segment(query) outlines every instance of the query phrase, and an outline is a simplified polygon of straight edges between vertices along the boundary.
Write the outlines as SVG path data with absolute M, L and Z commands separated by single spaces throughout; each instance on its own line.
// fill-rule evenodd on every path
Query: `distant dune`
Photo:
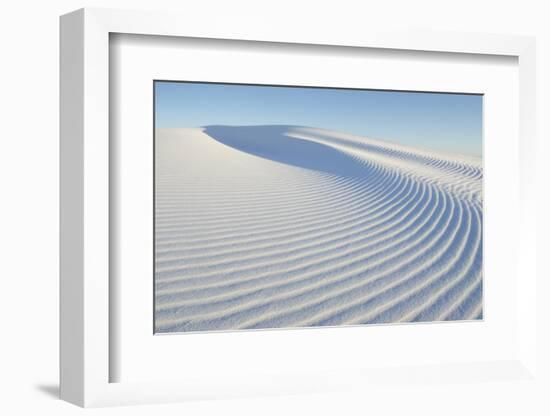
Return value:
M 247 127 L 210 126 L 196 129 L 158 129 L 156 133 L 155 290 L 156 332 L 173 332 L 346 325 L 419 321 L 482 319 L 482 164 L 479 158 L 432 152 L 329 130 L 291 126 L 253 126 Z

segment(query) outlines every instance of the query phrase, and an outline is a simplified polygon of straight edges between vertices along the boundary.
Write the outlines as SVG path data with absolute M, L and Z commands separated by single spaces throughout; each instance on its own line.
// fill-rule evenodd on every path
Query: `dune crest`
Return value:
M 156 133 L 156 200 L 155 327 L 157 332 L 175 332 L 339 325 L 424 321 L 478 319 L 482 317 L 482 163 L 476 158 L 421 150 L 344 133 L 299 126 L 209 126 L 195 129 L 158 129 Z

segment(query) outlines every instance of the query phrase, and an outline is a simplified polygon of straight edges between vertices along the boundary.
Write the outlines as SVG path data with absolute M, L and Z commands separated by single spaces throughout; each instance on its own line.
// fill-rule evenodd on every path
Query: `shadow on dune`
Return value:
M 294 138 L 287 135 L 292 126 L 271 125 L 273 126 L 205 126 L 204 132 L 221 143 L 244 152 L 267 159 L 286 164 L 336 175 L 364 179 L 369 173 L 370 168 L 368 164 L 363 164 L 346 154 L 326 145 L 302 139 Z

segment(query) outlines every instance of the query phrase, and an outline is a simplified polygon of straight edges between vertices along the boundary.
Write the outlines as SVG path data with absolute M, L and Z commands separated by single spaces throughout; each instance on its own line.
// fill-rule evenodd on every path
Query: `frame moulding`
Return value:
M 275 23 L 259 19 L 236 25 L 221 16 L 209 16 L 209 25 L 203 25 L 201 20 L 171 13 L 93 9 L 81 9 L 60 17 L 60 251 L 60 394 L 62 399 L 81 406 L 97 406 L 175 401 L 209 397 L 207 384 L 183 382 L 132 384 L 109 382 L 109 78 L 109 33 L 120 33 L 163 36 L 171 36 L 368 48 L 378 48 L 453 53 L 504 55 L 517 57 L 519 61 L 520 103 L 520 161 L 522 175 L 519 179 L 521 200 L 520 244 L 535 244 L 536 206 L 534 183 L 535 175 L 536 107 L 535 38 L 508 35 L 365 30 L 361 28 L 340 26 L 332 31 L 314 24 L 306 31 L 290 27 L 281 30 Z M 536 253 L 521 253 L 518 266 L 529 283 L 518 292 L 521 326 L 518 360 L 501 364 L 522 376 L 536 377 Z M 228 397 L 270 393 L 277 380 L 263 383 L 251 383 L 228 393 Z M 311 391 L 339 389 L 346 385 L 340 377 L 332 375 L 325 382 L 313 379 Z M 449 376 L 465 375 L 460 369 L 450 366 Z M 290 390 L 300 392 L 304 390 L 290 382 Z M 500 371 L 483 362 L 485 371 Z M 221 377 L 220 384 L 232 379 Z

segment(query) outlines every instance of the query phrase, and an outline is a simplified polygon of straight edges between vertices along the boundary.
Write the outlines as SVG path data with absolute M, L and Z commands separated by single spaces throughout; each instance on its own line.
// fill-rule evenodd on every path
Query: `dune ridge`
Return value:
M 329 130 L 297 126 L 209 126 L 201 128 L 156 130 L 155 253 L 155 330 L 159 333 L 426 321 L 482 319 L 482 188 L 483 170 L 480 158 L 435 152 Z

